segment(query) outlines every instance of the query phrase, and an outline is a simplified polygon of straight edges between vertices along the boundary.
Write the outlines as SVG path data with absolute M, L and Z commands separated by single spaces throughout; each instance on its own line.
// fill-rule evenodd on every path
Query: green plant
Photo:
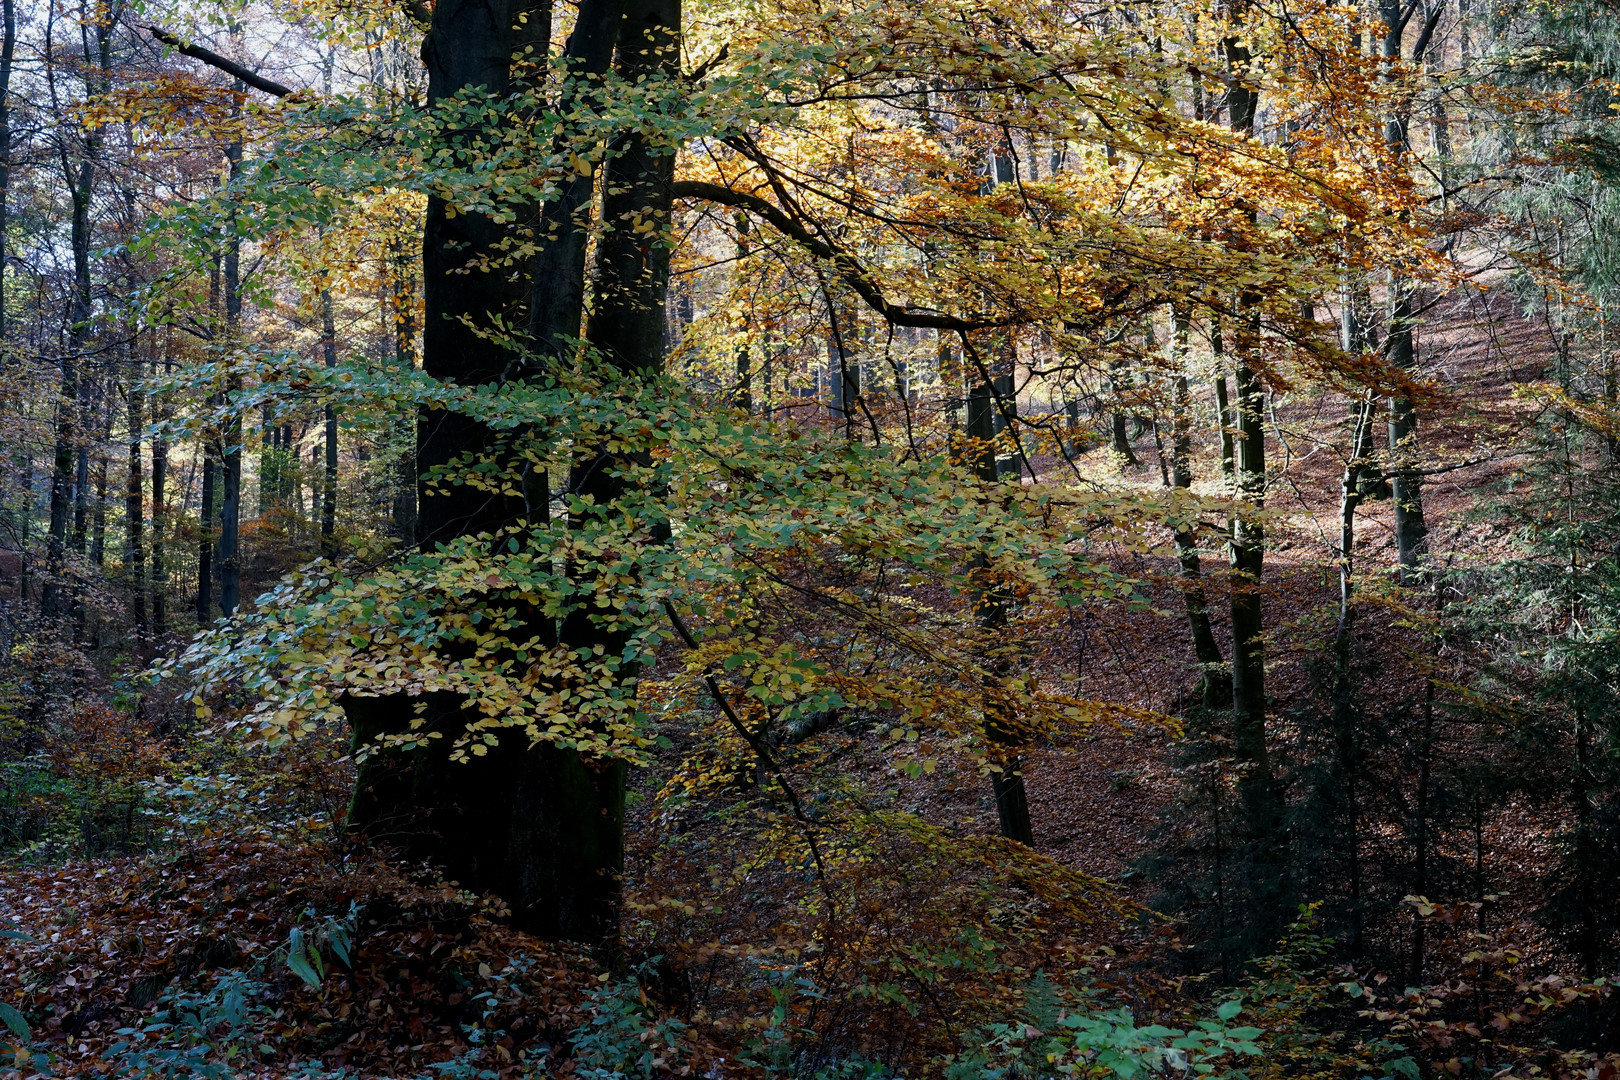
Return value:
M 121 1039 L 102 1055 L 111 1064 L 113 1075 L 124 1077 L 198 1077 L 207 1080 L 229 1080 L 236 1075 L 235 1065 L 252 1051 L 252 1019 L 259 1010 L 251 1002 L 261 991 L 260 985 L 241 972 L 229 972 L 210 989 L 198 993 L 170 992 L 160 999 L 161 1008 L 141 1026 L 116 1030 Z
M 1228 1000 L 1218 1007 L 1215 1019 L 1200 1020 L 1183 1030 L 1156 1024 L 1139 1027 L 1129 1007 L 1098 1009 L 1088 988 L 1066 992 L 1041 973 L 1025 988 L 1025 1014 L 1014 1022 L 989 1024 L 982 1031 L 983 1045 L 958 1055 L 944 1068 L 948 1080 L 1008 1080 L 1012 1078 L 1111 1077 L 1127 1080 L 1141 1076 L 1197 1077 L 1235 1074 L 1235 1065 L 1241 1058 L 1259 1058 L 1261 1028 L 1228 1026 L 1244 1011 L 1241 999 Z
M 0 1061 L 19 1071 L 29 1069 L 39 1075 L 49 1076 L 50 1056 L 35 1045 L 31 1027 L 21 1013 L 11 1005 L 0 1002 L 0 1021 L 11 1034 L 12 1039 L 0 1039 Z M 7 937 L 24 937 L 14 932 L 4 932 Z
M 312 931 L 297 927 L 291 930 L 285 947 L 287 967 L 311 988 L 319 989 L 325 976 L 326 964 L 323 953 L 328 952 L 346 967 L 352 966 L 350 957 L 355 928 L 360 910 L 358 903 L 352 902 L 344 918 L 324 917 Z M 306 911 L 306 916 L 314 918 L 314 910 Z
M 649 1077 L 677 1066 L 681 1057 L 680 1036 L 687 1026 L 676 1018 L 657 1018 L 635 975 L 625 980 L 612 980 L 590 993 L 587 1005 L 592 1019 L 570 1032 L 575 1075 L 590 1080 L 626 1080 Z M 656 964 L 656 958 L 642 965 L 641 972 Z

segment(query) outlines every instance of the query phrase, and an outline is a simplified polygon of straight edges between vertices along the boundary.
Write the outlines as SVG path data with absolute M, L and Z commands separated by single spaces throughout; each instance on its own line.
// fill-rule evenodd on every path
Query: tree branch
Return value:
M 965 319 L 936 312 L 922 311 L 889 303 L 853 257 L 817 236 L 774 204 L 758 196 L 703 181 L 678 181 L 673 184 L 673 197 L 703 200 L 745 210 L 764 220 L 781 233 L 796 242 L 812 255 L 833 264 L 841 280 L 849 287 L 872 309 L 893 325 L 965 332 L 1003 325 L 1001 321 Z
M 833 900 L 830 883 L 814 832 L 815 824 L 805 812 L 796 792 L 762 740 L 748 728 L 734 710 L 712 673 L 704 672 L 702 678 L 707 689 L 733 728 L 754 752 L 761 763 L 775 775 L 788 802 L 792 814 L 800 824 L 817 869 L 818 878 L 829 899 Z M 698 643 L 681 618 L 672 601 L 666 599 L 663 603 L 664 609 L 678 635 L 689 650 L 697 650 Z
M 181 54 L 202 62 L 232 76 L 248 86 L 279 98 L 284 98 L 294 95 L 294 90 L 258 74 L 240 64 L 200 46 L 185 43 L 175 35 L 154 26 L 143 27 L 159 41 L 172 47 Z

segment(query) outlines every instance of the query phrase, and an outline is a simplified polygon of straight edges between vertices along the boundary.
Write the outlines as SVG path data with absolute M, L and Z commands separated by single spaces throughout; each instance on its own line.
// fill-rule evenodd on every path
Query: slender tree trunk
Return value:
M 20 611 L 26 611 L 31 600 L 31 555 L 32 521 L 35 507 L 34 482 L 34 460 L 32 455 L 24 453 L 21 460 L 19 485 L 21 504 L 18 527 L 19 545 L 19 574 L 17 599 Z
M 1339 558 L 1340 603 L 1334 641 L 1334 677 L 1331 699 L 1338 772 L 1344 793 L 1347 854 L 1346 869 L 1350 890 L 1352 956 L 1361 957 L 1364 945 L 1364 918 L 1359 839 L 1359 748 L 1356 729 L 1354 691 L 1351 676 L 1351 643 L 1355 610 L 1353 606 L 1355 515 L 1362 497 L 1363 473 L 1368 466 L 1374 403 L 1370 398 L 1357 402 L 1352 414 L 1351 452 L 1341 479 Z
M 260 457 L 258 495 L 258 514 L 261 519 L 271 512 L 279 486 L 280 456 L 279 430 L 273 418 L 270 403 L 261 404 L 260 431 Z
M 578 172 L 566 182 L 558 196 L 542 208 L 540 233 L 551 238 L 537 253 L 532 269 L 529 320 L 531 347 L 543 362 L 566 355 L 570 339 L 578 338 L 584 311 L 584 290 L 589 209 L 594 196 L 595 176 Z M 563 67 L 575 78 L 569 82 L 558 112 L 566 116 L 590 80 L 609 70 L 619 33 L 623 0 L 582 0 L 562 58 Z M 563 149 L 576 134 L 572 125 L 564 124 L 557 135 L 557 149 Z M 550 32 L 550 8 L 542 6 L 544 18 L 533 20 L 535 33 Z
M 140 373 L 137 367 L 127 392 L 128 434 L 124 562 L 130 594 L 131 619 L 136 635 L 144 637 L 148 630 L 147 592 L 144 526 L 145 519 L 142 438 L 145 425 L 144 400 L 139 381 Z
M 1423 510 L 1421 475 L 1417 469 L 1417 420 L 1415 406 L 1408 396 L 1398 392 L 1389 401 L 1388 441 L 1397 551 L 1402 582 L 1413 585 L 1421 579 L 1420 566 L 1428 552 L 1428 532 Z M 1388 277 L 1388 309 L 1385 346 L 1386 355 L 1392 366 L 1407 374 L 1415 373 L 1417 360 L 1413 331 L 1413 284 L 1396 269 Z M 1380 0 L 1379 11 L 1386 30 L 1380 41 L 1380 54 L 1389 65 L 1401 61 L 1405 26 L 1412 13 L 1400 0 Z M 1409 116 L 1395 115 L 1385 123 L 1385 141 L 1398 163 L 1403 160 L 1408 144 Z M 1414 46 L 1413 62 L 1420 62 L 1431 36 L 1427 30 Z
M 1202 672 L 1197 696 L 1206 707 L 1221 709 L 1230 707 L 1232 692 L 1230 671 L 1213 632 L 1203 582 L 1196 536 L 1190 524 L 1175 529 L 1174 540 L 1182 580 L 1182 592 L 1196 657 Z M 1185 493 L 1191 488 L 1192 400 L 1184 363 L 1188 354 L 1189 322 L 1184 309 L 1176 308 L 1173 313 L 1177 354 L 1182 366 L 1174 376 L 1172 407 L 1171 471 L 1170 482 L 1173 489 Z
M 1022 739 L 1014 709 L 1004 691 L 1007 663 L 1002 658 L 988 660 L 983 697 L 983 732 L 992 752 L 991 777 L 1001 836 L 1034 847 L 1031 812 L 1017 748 Z M 969 396 L 967 404 L 967 436 L 979 446 L 975 469 L 980 479 L 992 483 L 998 478 L 994 436 L 995 395 L 993 386 L 980 382 Z M 974 614 L 982 630 L 991 638 L 1007 621 L 1008 597 L 988 579 L 989 564 L 983 555 L 976 557 L 970 574 L 975 577 Z
M 738 407 L 748 413 L 754 410 L 752 386 L 753 378 L 753 359 L 747 340 L 743 338 L 735 353 L 736 391 L 735 401 Z M 749 219 L 746 213 L 738 212 L 734 217 L 737 234 L 735 254 L 737 266 L 744 266 L 750 252 L 749 235 Z
M 47 578 L 42 597 L 42 613 L 50 617 L 67 614 L 69 592 L 64 576 L 70 524 L 75 518 L 76 493 L 82 492 L 85 478 L 80 476 L 81 415 L 83 391 L 79 367 L 89 341 L 93 311 L 89 257 L 91 240 L 89 213 L 95 178 L 94 154 L 89 151 L 76 171 L 68 169 L 72 206 L 71 231 L 74 277 L 68 348 L 61 362 L 56 414 L 47 556 Z M 82 529 L 75 529 L 75 536 L 82 536 Z
M 324 411 L 324 469 L 322 481 L 322 495 L 320 529 L 323 548 L 331 553 L 335 540 L 339 448 L 338 439 L 338 424 L 334 406 L 328 403 Z M 329 370 L 335 369 L 337 365 L 336 331 L 332 299 L 329 290 L 323 290 L 320 298 L 322 322 L 322 342 L 324 365 Z
M 167 593 L 168 569 L 165 546 L 167 539 L 165 528 L 167 520 L 168 443 L 160 433 L 151 439 L 151 495 L 152 503 L 151 552 L 151 611 L 153 637 L 160 640 L 168 629 Z M 166 410 L 159 408 L 155 420 L 167 420 Z
M 103 438 L 98 441 L 95 457 L 94 480 L 94 503 L 91 520 L 90 561 L 100 571 L 105 565 L 106 509 L 109 485 L 109 463 L 107 444 L 110 434 L 108 422 L 103 429 Z M 109 422 L 111 413 L 110 408 L 105 411 Z
M 208 625 L 213 616 L 213 554 L 215 546 L 216 464 L 212 439 L 206 439 L 201 451 L 202 459 L 201 467 L 202 473 L 199 513 L 198 584 L 196 600 L 196 614 L 199 627 Z
M 9 252 L 7 241 L 9 226 L 9 188 L 11 173 L 12 138 L 10 118 L 10 86 L 14 59 L 16 35 L 15 0 L 0 0 L 0 348 L 4 345 L 9 328 L 7 314 L 4 270 L 8 264 Z
M 392 250 L 392 304 L 395 333 L 395 361 L 401 372 L 414 372 L 416 327 L 414 319 L 415 289 L 411 263 L 400 245 L 394 244 Z M 400 459 L 392 511 L 394 531 L 403 545 L 410 546 L 417 542 L 418 520 L 416 458 L 416 430 L 413 422 L 404 426 L 400 434 L 408 443 L 407 451 Z
M 77 340 L 70 340 L 69 351 L 62 357 L 57 400 L 55 408 L 53 466 L 51 475 L 45 580 L 41 597 L 41 614 L 48 618 L 66 615 L 68 596 L 65 561 L 74 490 L 74 444 L 77 438 L 78 390 L 78 369 L 77 356 L 81 347 Z M 72 339 L 80 338 L 79 320 L 75 320 Z
M 241 386 L 240 376 L 232 374 L 227 377 L 227 403 L 229 410 L 223 435 L 219 515 L 219 536 L 216 555 L 220 579 L 220 610 L 227 617 L 235 613 L 240 603 L 240 536 L 243 426 L 240 411 L 234 399 Z M 228 364 L 233 362 L 241 328 L 240 261 L 241 245 L 233 217 L 227 226 L 230 231 L 222 259 L 223 299 L 225 310 L 225 345 Z M 230 176 L 233 181 L 239 172 L 242 153 L 241 141 L 233 141 L 226 150 Z M 238 82 L 238 92 L 244 89 Z
M 1247 512 L 1234 513 L 1231 525 L 1233 672 L 1233 746 L 1246 768 L 1239 785 L 1252 835 L 1268 836 L 1274 829 L 1277 811 L 1273 779 L 1266 739 L 1265 655 L 1262 592 L 1264 534 L 1261 519 Z M 1238 296 L 1239 319 L 1234 327 L 1233 355 L 1235 375 L 1235 474 L 1237 494 L 1258 512 L 1265 498 L 1264 391 L 1253 363 L 1258 325 L 1250 313 L 1258 306 L 1258 297 L 1246 294 Z M 1223 42 L 1228 68 L 1229 127 L 1249 138 L 1253 135 L 1258 94 L 1245 83 L 1251 59 L 1248 47 L 1235 37 Z
M 1231 534 L 1233 665 L 1233 745 L 1239 757 L 1248 765 L 1240 787 L 1252 828 L 1259 835 L 1270 832 L 1276 810 L 1266 732 L 1265 658 L 1261 584 L 1263 579 L 1264 529 L 1255 513 L 1239 512 L 1232 516 Z M 1258 512 L 1263 508 L 1265 468 L 1262 415 L 1263 393 L 1257 374 L 1248 365 L 1243 351 L 1238 351 L 1236 407 L 1238 426 L 1236 473 L 1240 496 Z

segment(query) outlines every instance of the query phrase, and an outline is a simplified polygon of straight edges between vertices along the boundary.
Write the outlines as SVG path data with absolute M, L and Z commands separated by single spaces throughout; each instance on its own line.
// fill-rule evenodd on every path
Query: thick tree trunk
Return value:
M 72 544 L 73 551 L 82 558 L 88 554 L 90 529 L 91 457 L 88 431 L 81 427 L 79 444 L 76 453 L 76 464 L 74 474 L 74 490 Z M 90 415 L 90 403 L 88 394 L 80 394 L 80 417 L 87 419 Z M 82 582 L 75 586 L 76 591 L 82 587 Z
M 1134 452 L 1128 428 L 1128 414 L 1118 405 L 1123 395 L 1122 368 L 1119 364 L 1110 367 L 1108 381 L 1110 394 L 1115 404 L 1110 413 L 1110 429 L 1111 447 L 1122 467 L 1136 467 L 1140 464 Z
M 453 764 L 442 750 L 376 752 L 361 767 L 350 819 L 352 827 L 439 862 L 466 887 L 497 893 L 510 904 L 517 923 L 539 934 L 613 947 L 617 933 L 618 876 L 622 867 L 623 767 L 588 765 L 576 752 L 545 744 L 532 747 L 512 732 L 486 755 Z M 556 239 L 543 244 L 532 280 L 498 258 L 507 227 L 480 214 L 448 213 L 444 202 L 430 199 L 424 233 L 424 371 L 435 378 L 463 384 L 489 384 L 524 373 L 520 358 L 501 342 L 474 332 L 495 314 L 518 326 L 528 301 L 535 357 L 546 363 L 568 354 L 565 337 L 577 337 L 582 313 L 585 234 L 575 221 L 588 207 L 593 185 L 588 177 L 571 184 L 543 216 L 558 224 Z M 431 102 L 480 84 L 501 99 L 511 86 L 510 56 L 546 12 L 530 13 L 525 31 L 517 31 L 520 12 L 512 2 L 440 1 L 424 48 Z M 438 490 L 419 486 L 417 527 L 424 550 L 465 535 L 504 529 L 528 517 L 542 523 L 548 515 L 549 492 L 531 500 L 450 484 Z M 501 439 L 475 417 L 445 411 L 423 412 L 419 420 L 417 474 L 421 478 L 461 454 L 503 453 Z M 584 0 L 567 53 L 576 69 L 601 71 L 607 64 L 621 15 L 616 2 Z M 346 703 L 357 748 L 387 732 L 406 730 L 418 701 L 351 697 Z M 451 741 L 470 719 L 457 698 L 428 700 L 427 723 Z M 661 345 L 661 333 L 647 338 L 644 324 L 618 327 L 633 340 L 597 342 L 607 352 Z M 536 616 L 528 629 L 546 643 L 557 640 L 554 626 Z M 498 267 L 488 272 L 463 272 L 468 263 L 487 254 Z M 615 257 L 610 239 L 600 254 L 605 265 Z

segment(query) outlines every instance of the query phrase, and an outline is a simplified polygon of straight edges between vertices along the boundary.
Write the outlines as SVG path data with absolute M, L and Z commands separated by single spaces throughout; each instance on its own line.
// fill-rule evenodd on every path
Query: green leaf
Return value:
M 1420 1072 L 1413 1058 L 1409 1056 L 1387 1061 L 1385 1066 L 1388 1071 L 1388 1077 L 1392 1078 L 1397 1074 L 1412 1080 L 1421 1080 Z
M 319 955 L 307 945 L 303 931 L 295 928 L 290 932 L 287 959 L 288 968 L 310 987 L 318 989 L 322 981 L 322 977 L 315 964 L 319 964 Z
M 25 1043 L 32 1041 L 31 1029 L 22 1014 L 12 1006 L 0 1002 L 0 1020 L 21 1040 Z
M 1227 1021 L 1237 1016 L 1242 1010 L 1242 1000 L 1238 998 L 1222 1003 L 1217 1010 L 1217 1015 L 1220 1020 Z

